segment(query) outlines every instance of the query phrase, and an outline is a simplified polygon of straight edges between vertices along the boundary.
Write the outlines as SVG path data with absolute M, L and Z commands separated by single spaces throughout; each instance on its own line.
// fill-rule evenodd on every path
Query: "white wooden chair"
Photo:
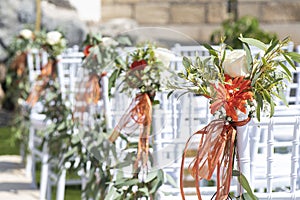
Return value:
M 250 156 L 251 178 L 252 187 L 258 192 L 254 193 L 261 199 L 296 199 L 300 198 L 299 181 L 300 176 L 299 165 L 299 148 L 300 124 L 299 122 L 300 116 L 294 117 L 275 117 L 271 119 L 265 118 L 258 122 L 253 120 L 249 125 L 251 149 Z M 279 132 L 283 132 L 293 136 L 285 141 L 276 139 L 276 135 Z M 267 132 L 267 141 L 260 139 L 262 129 Z
M 274 199 L 278 200 L 291 199 L 300 199 L 300 187 L 299 183 L 300 177 L 299 158 L 300 116 L 296 117 L 275 117 L 271 119 L 267 118 L 263 118 L 260 122 L 253 120 L 248 124 L 246 131 L 248 132 L 249 138 L 248 142 L 251 144 L 248 152 L 249 158 L 239 158 L 249 166 L 251 178 L 248 180 L 255 192 L 255 195 L 260 199 Z M 163 193 L 170 193 L 172 199 L 180 199 L 179 189 L 164 185 L 160 191 L 163 199 L 167 199 L 171 197 Z M 216 190 L 216 186 L 205 186 L 205 182 L 200 188 L 203 199 L 211 199 L 211 198 Z M 280 141 L 276 140 L 276 134 L 281 131 L 290 132 L 294 137 L 284 141 Z M 184 189 L 188 199 L 197 199 L 195 188 L 186 187 Z M 232 179 L 231 191 L 235 192 L 236 195 L 239 195 L 240 186 L 237 183 L 236 177 Z M 179 180 L 179 169 L 180 165 L 178 163 L 176 171 L 174 164 L 175 180 Z M 263 130 L 267 133 L 267 141 L 260 139 Z M 186 167 L 190 160 L 187 159 Z M 186 176 L 185 181 L 189 180 Z M 181 144 L 186 142 L 181 141 Z M 181 148 L 178 145 L 177 148 Z
M 52 186 L 57 184 L 57 188 L 56 199 L 60 200 L 64 199 L 65 180 L 66 172 L 64 168 L 60 174 L 53 173 L 51 169 L 52 167 L 49 163 L 49 159 L 51 155 L 49 155 L 48 146 L 48 142 L 46 141 L 44 142 L 41 151 L 38 147 L 42 139 L 36 135 L 36 130 L 42 130 L 52 123 L 51 121 L 45 121 L 46 117 L 45 115 L 39 113 L 42 109 L 43 105 L 39 102 L 37 102 L 38 108 L 39 109 L 35 109 L 36 105 L 31 113 L 30 121 L 31 121 L 29 140 L 29 151 L 31 152 L 28 156 L 26 169 L 31 175 L 33 184 L 35 184 L 35 169 L 36 159 L 41 160 L 42 164 L 40 186 L 40 199 L 51 199 L 51 190 Z M 73 79 L 75 71 L 74 68 L 80 66 L 81 64 L 83 54 L 78 52 L 78 48 L 75 48 L 75 50 L 70 50 L 60 57 L 59 56 L 58 68 L 58 72 L 62 95 L 63 99 L 70 101 L 72 101 L 72 96 L 73 94 L 68 91 L 73 89 L 74 79 Z M 34 49 L 33 54 L 29 53 L 28 56 L 28 65 L 34 67 L 29 67 L 29 76 L 34 81 L 36 77 L 40 74 L 40 70 L 43 65 L 38 65 L 41 63 L 46 63 L 47 56 L 40 57 L 40 54 L 36 54 Z M 39 61 L 43 59 L 43 62 Z
M 31 124 L 29 130 L 29 144 L 28 142 L 29 154 L 27 155 L 26 166 L 26 170 L 27 176 L 31 177 L 32 182 L 32 186 L 36 188 L 37 187 L 35 182 L 36 176 L 36 160 L 41 161 L 43 156 L 43 152 L 47 150 L 43 147 L 42 150 L 36 148 L 36 143 L 41 144 L 41 138 L 35 137 L 35 129 L 44 127 L 47 122 L 45 122 L 45 116 L 38 113 L 42 111 L 42 105 L 39 101 L 32 109 L 32 111 L 30 114 L 30 122 Z M 48 56 L 46 52 L 35 49 L 32 49 L 27 55 L 27 63 L 29 71 L 29 80 L 32 89 L 34 86 L 34 84 L 37 78 L 41 73 L 42 68 L 48 61 Z M 23 105 L 26 106 L 28 105 Z
M 177 45 L 176 43 L 172 49 L 171 47 L 171 51 L 175 53 L 176 56 L 181 56 L 196 57 L 194 56 L 206 57 L 210 55 L 209 51 L 202 45 L 196 46 L 187 46 L 181 45 L 177 43 Z M 215 49 L 217 50 L 221 47 L 219 46 L 211 46 Z

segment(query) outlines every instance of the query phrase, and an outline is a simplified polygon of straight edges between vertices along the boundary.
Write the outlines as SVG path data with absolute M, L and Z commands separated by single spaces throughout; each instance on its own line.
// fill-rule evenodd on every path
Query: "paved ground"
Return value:
M 25 172 L 24 166 L 21 164 L 21 160 L 20 156 L 0 156 L 0 200 L 38 200 L 39 198 L 39 191 L 35 189 L 32 188 L 30 182 L 29 178 L 26 177 Z

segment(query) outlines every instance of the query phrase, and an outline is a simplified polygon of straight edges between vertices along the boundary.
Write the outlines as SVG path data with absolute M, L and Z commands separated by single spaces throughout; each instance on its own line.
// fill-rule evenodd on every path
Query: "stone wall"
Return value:
M 220 27 L 220 23 L 229 17 L 227 0 L 102 0 L 102 23 L 114 18 L 130 18 L 137 21 L 140 26 L 157 26 L 174 29 L 175 30 L 184 33 L 198 41 L 203 42 L 209 41 L 209 38 L 212 31 Z M 261 27 L 267 31 L 277 32 L 281 38 L 288 36 L 291 36 L 292 40 L 297 44 L 300 44 L 300 0 L 238 0 L 238 12 L 239 16 L 250 15 L 257 17 L 261 23 Z

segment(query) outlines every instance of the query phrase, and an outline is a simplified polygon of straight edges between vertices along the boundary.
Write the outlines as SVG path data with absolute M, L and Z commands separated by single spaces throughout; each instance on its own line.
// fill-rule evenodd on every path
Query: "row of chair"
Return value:
M 248 162 L 251 170 L 251 179 L 250 181 L 256 190 L 256 195 L 262 198 L 285 199 L 293 199 L 300 198 L 298 193 L 299 187 L 299 120 L 300 113 L 297 105 L 298 103 L 299 75 L 297 70 L 294 74 L 295 85 L 293 85 L 294 91 L 290 88 L 292 98 L 297 100 L 291 102 L 291 107 L 292 113 L 286 109 L 279 108 L 274 119 L 264 119 L 260 122 L 252 121 L 248 126 L 247 130 L 249 137 L 250 150 Z M 157 93 L 157 97 L 162 104 L 154 107 L 153 116 L 153 128 L 152 133 L 155 159 L 154 161 L 155 165 L 162 168 L 175 179 L 179 181 L 180 158 L 187 138 L 194 132 L 206 125 L 212 118 L 209 112 L 208 105 L 208 101 L 203 97 L 187 94 L 178 99 L 179 93 L 167 98 L 167 92 Z M 45 128 L 45 125 L 51 121 L 44 122 L 45 116 L 33 112 L 29 142 L 29 149 L 31 153 L 27 160 L 27 168 L 35 181 L 34 172 L 35 158 L 39 157 L 42 162 L 42 170 L 40 192 L 41 190 L 41 199 L 51 199 L 51 186 L 57 183 L 57 199 L 64 199 L 64 189 L 66 181 L 66 172 L 65 168 L 56 178 L 51 180 L 49 175 L 51 167 L 48 162 L 49 156 L 47 149 L 47 143 L 43 144 L 42 153 L 35 144 L 36 139 L 35 134 L 37 129 Z M 58 65 L 58 76 L 63 97 L 71 106 L 75 106 L 77 102 L 75 97 L 81 89 L 76 88 L 76 83 L 83 81 L 82 71 L 81 67 L 83 54 L 76 47 L 65 52 L 60 58 Z M 115 91 L 115 95 L 109 100 L 107 90 L 107 80 L 105 77 L 102 82 L 103 86 L 102 101 L 98 105 L 104 105 L 107 122 L 107 126 L 110 128 L 114 127 L 129 104 L 131 99 Z M 176 46 L 176 50 L 172 49 L 177 56 L 171 62 L 170 67 L 178 71 L 183 69 L 182 62 L 182 54 L 180 49 L 191 52 L 200 51 L 205 53 L 197 53 L 202 56 L 208 56 L 208 51 L 201 46 L 190 47 Z M 35 73 L 39 73 L 37 69 L 43 65 L 44 55 L 33 51 L 28 54 L 28 63 L 30 71 L 30 77 L 36 77 Z M 169 197 L 163 194 L 170 193 L 175 197 L 179 195 L 179 190 L 166 185 L 161 188 L 160 192 L 164 199 Z M 212 196 L 215 187 L 206 187 L 207 183 L 203 183 L 204 189 L 200 189 L 208 196 Z M 191 199 L 195 199 L 195 191 L 187 186 L 186 191 L 191 194 Z M 185 182 L 188 186 L 192 179 L 186 175 Z M 284 161 L 284 165 L 280 165 L 280 161 Z M 286 180 L 283 181 L 278 177 L 282 177 Z M 29 79 L 34 82 L 34 78 Z

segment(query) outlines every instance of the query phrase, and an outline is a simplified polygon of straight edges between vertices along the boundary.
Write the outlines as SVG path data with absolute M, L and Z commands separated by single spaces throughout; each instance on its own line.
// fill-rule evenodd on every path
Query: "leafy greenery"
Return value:
M 291 80 L 291 70 L 288 65 L 295 69 L 294 61 L 296 61 L 300 58 L 299 54 L 295 53 L 291 54 L 281 49 L 288 44 L 290 38 L 287 38 L 282 41 L 275 40 L 268 44 L 266 44 L 256 39 L 240 37 L 239 39 L 243 44 L 244 51 L 246 52 L 246 61 L 249 72 L 244 78 L 251 81 L 251 90 L 253 93 L 256 105 L 256 116 L 260 121 L 261 112 L 265 111 L 265 107 L 269 107 L 269 116 L 272 116 L 274 112 L 275 102 L 279 99 L 285 102 L 285 95 L 279 95 L 284 93 L 285 85 L 285 80 Z M 226 54 L 230 52 L 225 48 L 229 47 L 224 43 L 219 51 L 208 45 L 205 46 L 209 49 L 211 56 L 208 58 L 202 59 L 197 56 L 194 62 L 189 58 L 185 57 L 183 59 L 183 64 L 185 68 L 185 72 L 178 73 L 179 77 L 186 80 L 180 83 L 170 84 L 170 87 L 174 89 L 181 89 L 195 93 L 210 98 L 214 98 L 215 89 L 215 85 L 219 83 L 224 83 L 225 79 L 225 75 L 223 63 L 226 58 Z M 250 50 L 249 45 L 259 48 L 262 52 L 261 57 L 253 57 Z M 247 102 L 252 105 L 251 102 Z
M 242 48 L 242 44 L 240 40 L 238 39 L 241 33 L 245 37 L 250 38 L 254 38 L 263 42 L 264 43 L 268 43 L 272 41 L 273 40 L 277 40 L 278 36 L 274 33 L 269 33 L 265 31 L 262 30 L 259 26 L 259 22 L 255 17 L 249 16 L 245 16 L 235 21 L 231 19 L 227 20 L 222 23 L 222 28 L 213 32 L 210 40 L 212 44 L 219 44 L 222 42 L 221 39 L 224 35 L 225 39 L 225 41 L 224 42 L 229 45 L 236 49 L 238 49 Z
M 148 43 L 138 47 L 133 51 L 128 54 L 125 60 L 120 59 L 122 58 L 117 59 L 116 68 L 110 77 L 110 86 L 114 87 L 117 79 L 119 79 L 120 84 L 121 88 L 121 92 L 129 93 L 137 91 L 143 93 L 154 93 L 161 90 L 165 80 L 161 77 L 161 73 L 167 70 L 167 66 L 160 60 L 159 52 L 159 48 L 155 47 L 155 44 Z

